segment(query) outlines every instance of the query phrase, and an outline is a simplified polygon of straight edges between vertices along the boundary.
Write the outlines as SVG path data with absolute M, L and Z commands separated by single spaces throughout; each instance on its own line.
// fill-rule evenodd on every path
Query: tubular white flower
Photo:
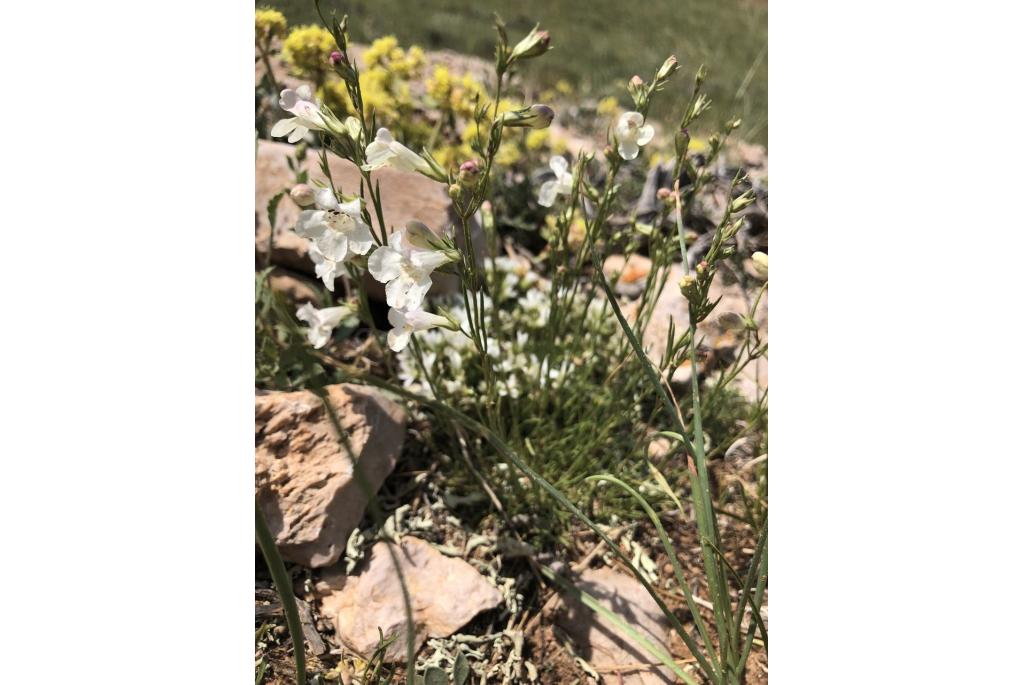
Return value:
M 397 169 L 421 173 L 429 176 L 433 176 L 433 170 L 425 160 L 410 149 L 395 140 L 387 128 L 379 128 L 375 138 L 366 148 L 366 163 L 361 167 L 368 172 L 384 166 L 390 166 Z
M 648 144 L 654 137 L 654 128 L 649 124 L 645 124 L 643 115 L 638 112 L 624 112 L 619 118 L 615 126 L 615 134 L 618 154 L 625 160 L 635 159 L 639 153 L 639 147 Z
M 297 310 L 296 317 L 308 325 L 307 338 L 315 349 L 319 349 L 325 346 L 330 339 L 333 329 L 339 325 L 343 319 L 351 315 L 351 309 L 346 306 L 327 308 L 318 310 L 308 302 Z
M 571 193 L 573 180 L 572 175 L 568 169 L 568 163 L 564 157 L 556 156 L 551 158 L 549 165 L 556 176 L 556 180 L 550 180 L 543 183 L 540 189 L 538 202 L 541 206 L 548 207 L 552 206 L 557 195 L 562 194 L 567 195 Z
M 369 257 L 367 267 L 373 277 L 378 281 L 385 284 L 386 301 L 389 306 L 400 309 L 410 310 L 419 308 L 431 284 L 431 274 L 436 268 L 454 260 L 453 256 L 445 252 L 414 244 L 406 235 L 407 230 L 414 235 L 421 235 L 423 231 L 430 231 L 421 222 L 409 222 L 406 228 L 399 229 L 392 234 L 388 245 L 379 247 Z
M 295 89 L 286 89 L 282 91 L 280 99 L 280 106 L 284 110 L 296 116 L 278 121 L 271 130 L 271 136 L 278 137 L 288 135 L 288 143 L 294 143 L 301 139 L 311 130 L 327 130 L 327 124 L 320 110 L 320 103 L 313 96 L 311 89 L 308 85 L 303 85 Z
M 407 311 L 391 308 L 388 314 L 388 319 L 393 328 L 388 332 L 387 339 L 389 348 L 396 352 L 402 351 L 408 344 L 412 333 L 439 327 L 457 331 L 453 322 L 444 317 L 415 309 Z
M 362 219 L 362 207 L 360 198 L 344 203 L 339 203 L 330 189 L 323 189 L 316 194 L 316 205 L 325 209 L 301 211 L 295 230 L 297 235 L 311 240 L 310 256 L 317 265 L 317 275 L 323 279 L 326 286 L 333 291 L 333 282 L 337 275 L 337 267 L 345 262 L 354 254 L 362 255 L 369 252 L 374 242 L 369 226 Z

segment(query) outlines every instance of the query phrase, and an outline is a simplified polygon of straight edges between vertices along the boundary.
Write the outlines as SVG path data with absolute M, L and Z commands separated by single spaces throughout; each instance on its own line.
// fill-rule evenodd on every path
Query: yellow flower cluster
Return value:
M 283 43 L 282 50 L 284 60 L 290 64 L 298 76 L 314 78 L 319 81 L 327 70 L 330 54 L 336 47 L 334 39 L 330 32 L 316 25 L 305 25 L 293 29 Z
M 432 98 L 438 107 L 464 119 L 469 119 L 473 117 L 478 97 L 481 104 L 485 104 L 489 101 L 484 86 L 469 74 L 465 74 L 460 77 L 453 77 L 446 66 L 438 65 L 426 83 L 427 94 Z
M 260 8 L 255 10 L 255 22 L 256 40 L 258 44 L 266 45 L 272 37 L 282 37 L 287 27 L 287 22 L 285 16 L 279 11 L 269 8 Z
M 601 116 L 610 116 L 616 114 L 620 110 L 618 99 L 613 96 L 609 96 L 600 100 L 597 105 L 596 110 L 597 114 Z
M 407 79 L 417 76 L 425 61 L 425 54 L 421 48 L 414 45 L 407 51 L 401 48 L 394 36 L 390 35 L 375 40 L 363 54 L 363 61 L 367 69 L 373 69 L 379 67 L 402 79 Z

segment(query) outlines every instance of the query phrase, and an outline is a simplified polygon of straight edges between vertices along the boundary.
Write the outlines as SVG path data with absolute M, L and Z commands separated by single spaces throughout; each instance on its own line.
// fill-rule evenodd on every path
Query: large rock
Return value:
M 556 622 L 573 640 L 579 647 L 583 656 L 592 666 L 606 674 L 605 681 L 625 685 L 666 685 L 676 682 L 673 673 L 638 643 L 609 620 L 572 598 L 566 598 Z M 670 626 L 654 600 L 634 577 L 605 568 L 585 570 L 575 583 L 577 587 L 591 596 L 656 646 L 669 654 Z
M 344 551 L 349 536 L 361 520 L 368 498 L 355 477 L 353 464 L 338 438 L 326 410 L 318 397 L 309 391 L 258 393 L 255 399 L 256 473 L 257 498 L 284 559 L 311 567 L 327 566 L 336 562 Z M 404 439 L 405 411 L 373 388 L 344 384 L 328 386 L 328 397 L 348 438 L 353 455 L 374 493 L 393 469 Z
M 373 653 L 379 642 L 378 626 L 386 638 L 397 636 L 386 652 L 386 661 L 404 660 L 406 651 L 406 617 L 401 586 L 386 542 L 377 542 L 371 549 L 358 574 L 347 577 L 342 569 L 327 573 L 315 587 L 322 598 L 322 615 L 334 622 L 337 639 L 351 650 L 365 657 Z M 469 564 L 461 559 L 447 557 L 422 540 L 406 536 L 394 549 L 413 605 L 414 643 L 417 650 L 427 638 L 446 637 L 457 631 L 480 612 L 497 607 L 502 598 L 502 594 Z
M 444 185 L 416 173 L 383 168 L 372 173 L 375 184 L 379 180 L 383 206 L 383 213 L 389 234 L 414 219 L 422 222 L 438 234 L 457 221 Z M 256 172 L 255 252 L 257 265 L 263 265 L 269 245 L 270 229 L 266 203 L 275 195 L 292 187 L 295 175 L 288 165 L 288 158 L 294 156 L 295 146 L 281 142 L 260 140 L 257 149 Z M 308 241 L 295 234 L 293 230 L 301 209 L 287 196 L 278 204 L 271 260 L 273 264 L 310 275 L 315 275 L 313 262 L 308 257 Z M 329 153 L 329 164 L 336 188 L 349 195 L 359 194 L 361 177 L 358 167 Z M 327 183 L 319 167 L 319 154 L 311 149 L 302 165 L 308 170 L 311 185 L 318 180 Z M 457 285 L 456 277 L 435 272 L 433 294 L 455 293 Z M 371 295 L 383 300 L 383 288 L 367 276 L 367 285 Z M 472 236 L 479 252 L 484 243 L 479 226 L 474 222 Z M 462 232 L 456 230 L 457 240 Z

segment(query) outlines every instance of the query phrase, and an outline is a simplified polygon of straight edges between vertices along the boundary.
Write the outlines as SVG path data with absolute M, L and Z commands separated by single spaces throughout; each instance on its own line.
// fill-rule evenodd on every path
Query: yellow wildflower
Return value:
M 446 108 L 451 108 L 452 82 L 451 75 L 447 67 L 438 64 L 434 69 L 432 76 L 426 81 L 426 93 L 436 102 L 439 107 Z
M 297 75 L 305 77 L 320 77 L 326 70 L 330 54 L 336 47 L 334 39 L 330 32 L 316 25 L 307 25 L 294 28 L 284 41 L 282 47 L 283 60 L 291 64 Z
M 609 116 L 615 114 L 619 109 L 619 103 L 617 98 L 613 96 L 609 96 L 600 100 L 596 109 L 598 115 L 605 116 Z
M 525 143 L 528 150 L 535 151 L 540 150 L 546 147 L 549 141 L 550 134 L 548 129 L 532 129 L 527 133 Z
M 257 43 L 266 44 L 271 38 L 284 36 L 287 26 L 287 22 L 285 16 L 279 11 L 269 8 L 258 8 L 255 12 L 255 26 Z
M 567 80 L 561 79 L 554 84 L 557 92 L 563 95 L 568 95 L 572 94 L 573 90 L 572 86 Z

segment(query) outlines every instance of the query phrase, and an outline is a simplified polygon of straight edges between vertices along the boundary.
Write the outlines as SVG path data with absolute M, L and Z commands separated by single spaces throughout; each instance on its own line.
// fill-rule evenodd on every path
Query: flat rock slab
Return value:
M 255 399 L 256 475 L 257 498 L 284 560 L 316 568 L 336 563 L 344 551 L 348 538 L 362 518 L 368 499 L 355 477 L 353 463 L 342 446 L 321 400 L 310 391 L 258 393 Z M 347 436 L 352 453 L 374 493 L 393 469 L 404 441 L 406 416 L 403 409 L 374 389 L 356 385 L 342 384 L 328 387 L 328 396 Z
M 674 674 L 641 646 L 606 618 L 572 598 L 564 598 L 556 623 L 569 635 L 580 649 L 582 656 L 605 676 L 605 682 L 627 685 L 668 685 L 675 682 Z M 591 596 L 655 645 L 669 654 L 670 626 L 654 600 L 636 579 L 608 568 L 585 570 L 575 583 L 577 587 Z
M 346 576 L 342 568 L 325 574 L 316 588 L 322 599 L 322 614 L 334 623 L 337 639 L 349 649 L 367 659 L 378 646 L 380 628 L 385 638 L 396 636 L 386 653 L 386 660 L 391 662 L 404 660 L 406 652 L 406 618 L 401 586 L 386 542 L 377 542 L 370 550 L 356 575 Z M 422 540 L 406 536 L 399 545 L 392 545 L 413 604 L 414 644 L 417 651 L 427 638 L 446 637 L 456 632 L 480 612 L 498 607 L 502 599 L 502 594 L 468 563 L 460 559 L 447 557 Z

